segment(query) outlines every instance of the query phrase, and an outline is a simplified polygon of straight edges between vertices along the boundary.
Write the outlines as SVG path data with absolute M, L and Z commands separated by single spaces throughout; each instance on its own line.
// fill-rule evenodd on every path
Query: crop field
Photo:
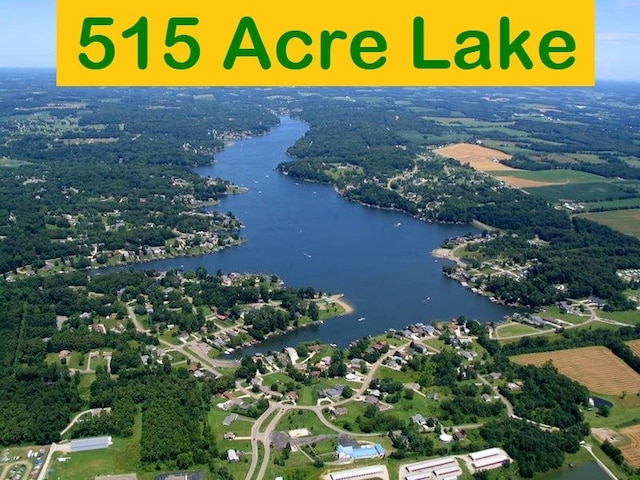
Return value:
M 582 384 L 592 392 L 614 395 L 618 395 L 624 392 L 640 392 L 640 376 L 618 357 L 605 347 L 596 346 L 567 350 L 519 355 L 512 358 L 515 363 L 541 365 L 550 360 L 561 373 Z
M 434 152 L 442 156 L 452 158 L 463 164 L 469 164 L 474 168 L 481 171 L 509 170 L 518 171 L 500 163 L 500 161 L 510 159 L 511 155 L 505 153 L 500 151 L 473 144 L 462 143 L 458 143 L 434 150 Z
M 627 463 L 638 470 L 640 467 L 640 425 L 635 425 L 621 430 L 621 433 L 629 438 L 630 442 L 629 444 L 621 448 L 624 457 Z
M 622 190 L 623 185 L 618 182 L 612 181 L 602 181 L 598 182 L 570 183 L 559 185 L 552 185 L 534 188 L 530 189 L 530 193 L 540 196 L 551 202 L 557 203 L 563 201 L 578 201 L 595 202 L 636 197 L 632 192 Z M 631 182 L 625 182 L 627 186 Z
M 627 342 L 627 344 L 631 349 L 634 354 L 635 355 L 640 357 L 640 340 L 635 340 Z
M 611 210 L 625 209 L 632 208 L 640 208 L 640 198 L 631 198 L 619 200 L 604 201 L 600 202 L 586 203 L 585 208 L 589 211 L 596 209 Z
M 538 171 L 512 170 L 500 171 L 491 172 L 491 174 L 497 177 L 501 180 L 513 186 L 520 188 L 533 188 L 554 185 L 565 185 L 579 183 L 585 183 L 605 181 L 603 177 L 584 172 L 569 170 L 542 170 Z
M 621 210 L 589 213 L 580 215 L 580 216 L 604 225 L 608 226 L 613 229 L 628 235 L 638 238 L 640 238 L 640 209 L 629 209 L 625 210 Z

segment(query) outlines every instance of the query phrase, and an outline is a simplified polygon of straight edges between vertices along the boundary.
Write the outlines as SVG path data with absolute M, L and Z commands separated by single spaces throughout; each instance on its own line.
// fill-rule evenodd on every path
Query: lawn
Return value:
M 628 209 L 624 210 L 620 210 L 588 213 L 579 215 L 579 216 L 607 226 L 613 229 L 623 233 L 640 239 L 640 209 Z
M 290 410 L 281 418 L 276 428 L 277 431 L 288 431 L 298 429 L 307 428 L 312 435 L 329 434 L 335 434 L 336 432 L 323 424 L 314 412 L 307 410 Z
M 80 395 L 84 400 L 89 400 L 90 396 L 90 387 L 95 379 L 96 375 L 92 373 L 90 374 L 82 374 L 80 378 L 80 383 L 79 387 Z
M 223 437 L 226 432 L 232 432 L 237 436 L 247 437 L 251 435 L 251 431 L 254 421 L 246 417 L 239 416 L 237 420 L 233 422 L 230 426 L 226 426 L 222 425 L 224 418 L 228 416 L 230 413 L 223 410 L 217 406 L 220 403 L 224 403 L 225 399 L 216 398 L 208 414 L 208 420 L 214 432 L 216 443 L 227 445 L 229 441 L 225 441 Z
M 139 469 L 140 443 L 142 424 L 141 415 L 137 415 L 132 438 L 113 438 L 114 444 L 107 449 L 69 454 L 70 460 L 63 463 L 54 460 L 61 456 L 67 456 L 58 453 L 54 454 L 54 459 L 51 463 L 49 478 L 54 479 L 58 478 L 66 480 L 92 480 L 96 475 L 119 474 L 137 472 L 139 480 L 152 480 L 159 472 L 140 473 Z
M 356 417 L 363 416 L 367 405 L 363 402 L 355 401 L 351 401 L 341 406 L 346 408 L 348 412 L 346 415 L 338 417 L 334 419 L 330 414 L 325 414 L 325 417 L 332 423 L 340 428 L 350 431 L 358 429 L 359 430 L 358 426 L 355 421 Z
M 556 306 L 549 306 L 545 308 L 542 316 L 547 317 L 551 317 L 566 321 L 573 324 L 580 324 L 585 322 L 589 318 L 587 314 L 583 317 L 582 317 L 561 312 L 560 308 Z
M 67 364 L 70 368 L 85 369 L 89 367 L 89 354 L 84 354 L 80 352 L 72 352 L 70 358 L 67 360 Z
M 175 330 L 166 330 L 159 335 L 160 338 L 173 345 L 178 345 L 181 343 L 177 337 L 177 330 L 173 329 Z
M 598 316 L 608 319 L 628 324 L 633 325 L 640 323 L 640 311 L 630 311 L 614 312 L 610 312 L 598 310 Z
M 416 372 L 411 370 L 404 372 L 383 366 L 380 366 L 376 371 L 373 378 L 380 379 L 387 378 L 391 380 L 398 381 L 402 383 L 415 383 L 420 376 L 420 372 Z
M 270 479 L 279 477 L 288 478 L 295 478 L 314 479 L 319 477 L 325 467 L 318 468 L 314 466 L 305 453 L 300 451 L 295 453 L 290 453 L 288 458 L 285 462 L 285 466 L 275 465 L 274 461 L 282 457 L 282 453 L 278 451 L 271 451 L 270 464 L 266 471 L 265 478 Z
M 420 414 L 425 418 L 437 416 L 440 403 L 439 401 L 430 400 L 426 397 L 417 393 L 415 391 L 411 400 L 406 399 L 403 394 L 397 404 L 392 404 L 393 409 L 386 411 L 404 420 L 409 421 L 410 417 L 416 414 Z M 442 394 L 439 395 L 442 399 Z
M 538 333 L 543 330 L 527 325 L 520 324 L 518 323 L 512 322 L 507 324 L 504 324 L 496 328 L 496 332 L 498 339 L 506 337 L 521 336 L 534 333 Z
M 598 397 L 609 401 L 614 405 L 610 410 L 608 417 L 599 416 L 596 409 L 585 412 L 585 419 L 592 427 L 609 428 L 618 430 L 619 429 L 640 423 L 640 397 L 637 392 L 626 392 L 623 399 L 621 395 L 611 395 L 597 394 Z
M 100 357 L 92 357 L 90 361 L 90 368 L 94 370 L 95 370 L 99 367 L 103 367 L 106 368 L 107 366 L 107 362 L 104 358 Z

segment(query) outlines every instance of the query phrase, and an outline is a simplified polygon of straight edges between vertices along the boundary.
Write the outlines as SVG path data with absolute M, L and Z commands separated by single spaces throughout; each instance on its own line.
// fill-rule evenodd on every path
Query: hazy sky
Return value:
M 55 0 L 0 0 L 0 67 L 55 67 Z M 597 79 L 640 80 L 640 0 L 596 0 L 596 75 Z

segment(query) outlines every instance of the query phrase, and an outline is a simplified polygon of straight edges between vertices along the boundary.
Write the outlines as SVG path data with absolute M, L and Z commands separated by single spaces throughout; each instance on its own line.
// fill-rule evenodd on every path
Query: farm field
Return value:
M 573 170 L 557 169 L 559 170 L 548 170 L 528 171 L 524 170 L 514 171 L 496 171 L 491 174 L 500 177 L 509 177 L 536 182 L 543 184 L 563 184 L 586 183 L 603 181 L 607 182 L 605 178 L 597 175 L 585 172 Z
M 627 343 L 627 344 L 631 349 L 635 356 L 640 356 L 640 340 L 633 340 L 628 342 Z
M 528 364 L 541 365 L 550 360 L 561 373 L 582 384 L 592 392 L 614 395 L 618 395 L 624 392 L 640 392 L 640 376 L 618 357 L 605 347 L 596 346 L 566 350 L 519 355 L 512 357 L 513 361 L 520 364 Z
M 589 203 L 584 204 L 587 211 L 591 211 L 595 209 L 612 210 L 624 209 L 629 208 L 640 208 L 640 198 L 632 198 L 617 200 L 605 201 Z
M 615 230 L 640 239 L 640 209 L 629 209 L 627 210 L 623 210 L 589 213 L 579 215 L 582 217 L 610 227 Z
M 567 184 L 542 186 L 528 189 L 530 193 L 540 196 L 551 202 L 556 203 L 567 201 L 573 201 L 596 202 L 616 199 L 635 198 L 634 194 L 628 191 L 624 191 L 621 187 L 631 185 L 628 181 L 623 182 L 604 180 L 597 182 L 569 183 Z
M 621 430 L 621 433 L 629 438 L 630 443 L 621 448 L 624 457 L 627 463 L 636 469 L 640 468 L 640 425 L 635 425 Z
M 452 158 L 463 164 L 469 163 L 474 168 L 481 171 L 509 170 L 518 171 L 500 163 L 500 160 L 507 160 L 512 156 L 503 152 L 478 145 L 463 143 L 459 143 L 433 150 L 439 155 Z

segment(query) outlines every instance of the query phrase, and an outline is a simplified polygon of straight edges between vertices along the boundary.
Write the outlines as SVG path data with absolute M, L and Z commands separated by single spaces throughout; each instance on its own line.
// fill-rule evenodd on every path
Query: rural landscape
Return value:
M 635 84 L 605 83 L 593 89 L 222 89 L 58 89 L 52 71 L 3 70 L 0 97 L 0 370 L 3 393 L 0 426 L 0 480 L 347 479 L 416 480 L 430 478 L 491 479 L 640 479 L 640 95 Z M 422 292 L 411 315 L 379 318 L 349 300 L 356 290 L 367 293 L 374 283 L 384 285 L 384 303 L 402 309 L 404 270 L 382 270 L 378 256 L 366 256 L 361 282 L 339 282 L 341 275 L 313 276 L 322 264 L 339 258 L 344 275 L 357 268 L 339 235 L 326 232 L 345 204 L 383 215 L 385 230 L 358 240 L 365 247 L 412 228 L 460 227 L 414 257 L 397 242 L 381 245 L 394 262 L 437 262 L 438 292 L 455 292 L 444 317 L 431 315 L 443 296 Z M 249 150 L 295 122 L 302 133 L 286 145 L 287 156 L 258 178 L 236 183 L 214 175 L 229 151 L 238 148 L 240 160 L 267 162 L 267 154 Z M 264 271 L 253 261 L 273 259 L 298 272 L 305 283 L 291 281 L 279 271 Z M 503 313 L 482 321 L 456 310 L 468 304 Z M 269 210 L 281 191 L 269 192 L 269 182 L 300 192 Z M 320 214 L 298 220 L 320 195 L 332 195 Z M 286 253 L 255 244 L 281 233 Z M 245 253 L 237 268 L 223 270 L 217 260 Z M 329 253 L 317 253 L 304 235 L 315 225 L 314 235 Z M 322 336 L 322 340 L 293 341 L 300 332 Z M 283 222 L 287 208 L 296 209 L 292 224 Z

